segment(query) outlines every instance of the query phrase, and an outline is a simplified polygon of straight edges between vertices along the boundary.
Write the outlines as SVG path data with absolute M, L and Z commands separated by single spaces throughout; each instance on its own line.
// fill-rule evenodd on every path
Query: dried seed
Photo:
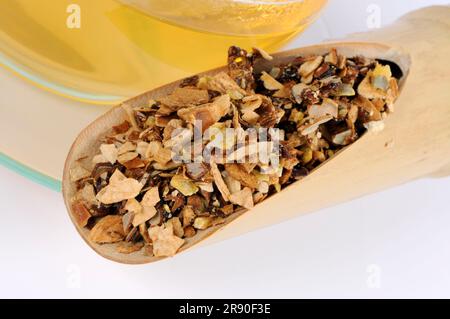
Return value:
M 129 233 L 132 227 L 133 217 L 134 219 L 134 213 L 132 212 L 128 212 L 122 216 L 122 220 L 123 228 L 125 233 Z
M 309 163 L 312 160 L 313 156 L 313 152 L 311 148 L 305 148 L 302 157 L 302 162 L 305 164 Z
M 213 183 L 211 182 L 205 183 L 207 182 L 196 182 L 196 184 L 202 191 L 210 193 L 214 192 L 214 190 Z
M 146 152 L 148 148 L 149 144 L 149 143 L 143 141 L 139 141 L 136 148 L 136 151 L 141 157 L 145 159 L 146 157 Z
M 334 94 L 336 96 L 354 96 L 356 93 L 352 85 L 344 83 L 342 83 Z
M 231 194 L 235 193 L 241 190 L 241 183 L 237 180 L 230 176 L 231 175 L 226 174 L 224 178 L 224 180 Z

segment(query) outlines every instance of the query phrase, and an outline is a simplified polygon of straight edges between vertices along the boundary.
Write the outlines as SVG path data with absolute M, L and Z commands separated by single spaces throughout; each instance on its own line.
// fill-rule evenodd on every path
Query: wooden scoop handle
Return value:
M 401 50 L 409 55 L 411 60 L 409 75 L 400 98 L 396 104 L 396 114 L 392 117 L 393 123 L 387 125 L 395 125 L 392 136 L 393 146 L 402 149 L 402 152 L 396 152 L 396 156 L 388 160 L 395 162 L 399 170 L 395 175 L 401 176 L 399 182 L 425 176 L 445 176 L 450 174 L 450 6 L 433 6 L 413 12 L 405 16 L 392 26 L 367 34 L 359 34 L 351 36 L 350 40 L 361 39 L 385 43 Z

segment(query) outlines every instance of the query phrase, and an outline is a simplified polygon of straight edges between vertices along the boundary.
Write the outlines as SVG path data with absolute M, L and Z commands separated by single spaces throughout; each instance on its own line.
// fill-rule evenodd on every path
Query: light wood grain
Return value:
M 274 64 L 297 55 L 322 54 L 334 47 L 341 53 L 349 56 L 360 55 L 392 61 L 399 65 L 404 74 L 401 83 L 402 92 L 395 106 L 395 113 L 387 117 L 385 130 L 377 134 L 368 133 L 317 169 L 304 179 L 288 187 L 247 212 L 242 211 L 227 218 L 225 225 L 213 227 L 188 240 L 181 250 L 204 244 L 211 243 L 284 221 L 313 211 L 426 176 L 439 176 L 450 173 L 450 69 L 448 61 L 450 56 L 450 7 L 432 7 L 409 14 L 390 27 L 370 33 L 355 35 L 345 42 L 329 43 L 289 51 L 274 55 Z M 77 158 L 88 155 L 98 149 L 98 139 L 112 126 L 126 119 L 126 112 L 119 106 L 102 116 L 81 132 L 72 147 L 66 161 L 63 180 L 63 195 L 69 214 L 72 218 L 70 200 L 75 191 L 74 186 L 69 180 L 68 171 Z M 76 226 L 83 239 L 102 256 L 115 261 L 132 264 L 153 262 L 160 259 L 146 256 L 141 252 L 125 255 L 116 253 L 114 245 L 99 245 L 89 241 L 86 230 Z M 177 86 L 175 82 L 127 101 L 130 106 L 137 105 L 143 101 L 165 95 Z M 220 68 L 205 73 L 212 75 L 224 69 Z M 262 65 L 262 69 L 270 65 Z

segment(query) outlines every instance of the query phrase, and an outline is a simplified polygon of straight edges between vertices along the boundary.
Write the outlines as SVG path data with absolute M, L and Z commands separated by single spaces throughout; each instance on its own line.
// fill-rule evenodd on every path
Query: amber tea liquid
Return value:
M 214 0 L 55 0 L 1 0 L 0 5 L 0 63 L 36 84 L 53 92 L 87 102 L 104 104 L 116 102 L 177 79 L 221 65 L 225 64 L 227 48 L 232 44 L 248 48 L 256 46 L 272 51 L 278 49 L 294 35 L 303 30 L 310 17 L 314 16 L 327 0 L 284 1 L 244 0 L 240 1 Z M 68 28 L 67 20 L 72 13 L 66 9 L 75 2 L 79 5 L 80 28 Z

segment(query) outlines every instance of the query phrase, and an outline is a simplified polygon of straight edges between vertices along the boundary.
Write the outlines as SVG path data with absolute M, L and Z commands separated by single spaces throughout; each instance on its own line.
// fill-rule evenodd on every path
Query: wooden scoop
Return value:
M 323 54 L 334 48 L 347 57 L 358 55 L 390 61 L 398 65 L 403 74 L 400 82 L 401 94 L 395 105 L 395 112 L 385 120 L 385 130 L 376 134 L 369 132 L 314 171 L 304 179 L 291 185 L 279 193 L 267 199 L 248 212 L 240 211 L 228 217 L 223 225 L 212 227 L 187 240 L 181 250 L 186 250 L 208 237 L 206 243 L 221 240 L 285 220 L 332 205 L 423 177 L 447 174 L 450 170 L 450 7 L 431 7 L 408 14 L 390 27 L 374 32 L 352 36 L 352 42 L 327 43 L 275 54 L 273 60 L 257 67 L 264 69 L 299 55 Z M 89 155 L 98 150 L 100 136 L 129 117 L 123 106 L 117 106 L 96 120 L 81 132 L 75 141 L 66 160 L 63 179 L 63 195 L 70 217 L 74 222 L 70 202 L 76 190 L 69 177 L 69 169 L 79 157 Z M 116 244 L 99 245 L 90 241 L 87 230 L 76 226 L 79 233 L 89 246 L 104 257 L 119 262 L 133 264 L 153 262 L 161 258 L 145 256 L 140 252 L 125 255 L 116 252 Z M 156 99 L 170 93 L 180 82 L 175 82 L 145 93 L 123 103 L 133 107 L 152 99 Z M 227 69 L 223 67 L 203 74 L 213 75 Z

